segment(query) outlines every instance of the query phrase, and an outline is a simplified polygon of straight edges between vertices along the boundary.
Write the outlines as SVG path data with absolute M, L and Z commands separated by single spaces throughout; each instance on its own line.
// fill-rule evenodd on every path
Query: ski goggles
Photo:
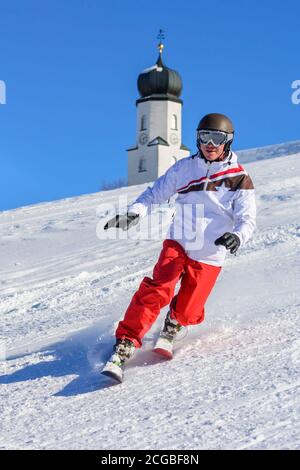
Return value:
M 218 147 L 228 142 L 233 140 L 233 133 L 228 133 L 221 131 L 204 130 L 201 130 L 197 131 L 197 140 L 202 144 L 207 145 L 211 142 L 213 146 Z

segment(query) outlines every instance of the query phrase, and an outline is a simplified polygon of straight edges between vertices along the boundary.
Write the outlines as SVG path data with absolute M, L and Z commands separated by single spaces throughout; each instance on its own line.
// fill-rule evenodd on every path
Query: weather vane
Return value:
M 157 37 L 157 39 L 159 39 L 158 49 L 159 49 L 160 54 L 162 53 L 164 46 L 163 42 L 161 41 L 165 39 L 165 31 L 161 29 L 159 29 L 159 33 Z

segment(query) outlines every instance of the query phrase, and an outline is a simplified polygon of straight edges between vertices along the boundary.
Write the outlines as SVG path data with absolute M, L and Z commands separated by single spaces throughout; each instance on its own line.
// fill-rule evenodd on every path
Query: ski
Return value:
M 123 368 L 116 364 L 112 362 L 107 362 L 101 373 L 101 374 L 114 380 L 119 383 L 123 382 L 124 373 Z
M 153 352 L 167 359 L 171 360 L 173 357 L 173 345 L 171 341 L 165 338 L 161 337 L 159 337 L 153 350 Z

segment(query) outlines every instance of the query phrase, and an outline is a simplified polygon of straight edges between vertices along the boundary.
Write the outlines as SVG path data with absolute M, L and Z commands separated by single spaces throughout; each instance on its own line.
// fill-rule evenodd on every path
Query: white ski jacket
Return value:
M 128 211 L 138 214 L 143 217 L 150 213 L 152 204 L 160 204 L 169 199 L 172 195 L 177 194 L 174 216 L 166 238 L 177 241 L 185 250 L 188 256 L 193 259 L 211 265 L 222 266 L 226 255 L 226 247 L 215 244 L 215 240 L 227 232 L 234 232 L 240 239 L 242 247 L 251 236 L 255 228 L 256 210 L 254 188 L 251 178 L 243 167 L 238 163 L 236 154 L 232 152 L 225 160 L 220 162 L 208 162 L 198 154 L 184 158 L 175 163 L 166 173 L 156 180 L 152 187 L 148 187 L 136 200 L 133 204 L 129 206 Z

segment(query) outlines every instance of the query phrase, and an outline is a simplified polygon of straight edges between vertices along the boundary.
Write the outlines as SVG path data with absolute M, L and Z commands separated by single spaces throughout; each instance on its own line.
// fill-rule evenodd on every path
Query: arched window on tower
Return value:
M 146 166 L 146 161 L 144 157 L 141 157 L 139 161 L 138 171 L 139 173 L 147 171 Z
M 143 115 L 141 118 L 141 123 L 140 130 L 142 131 L 147 129 L 146 124 L 146 115 Z
M 175 114 L 173 114 L 171 120 L 171 129 L 174 130 L 178 130 L 178 126 L 177 115 Z

